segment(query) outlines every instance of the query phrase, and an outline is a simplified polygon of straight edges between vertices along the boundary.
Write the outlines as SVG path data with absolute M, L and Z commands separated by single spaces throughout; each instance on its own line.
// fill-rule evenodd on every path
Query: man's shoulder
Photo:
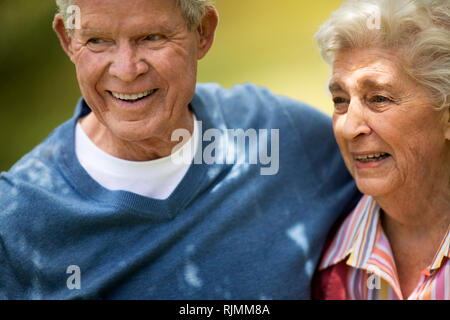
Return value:
M 64 133 L 68 129 L 67 122 L 57 128 L 42 142 L 25 155 L 6 172 L 0 173 L 0 206 L 14 208 L 33 204 L 33 198 L 47 194 L 56 194 L 65 190 L 67 191 L 66 183 L 58 163 L 62 154 L 64 154 L 64 148 L 67 148 L 70 142 L 63 139 Z M 3 212 L 8 211 L 13 211 L 2 208 Z
M 197 83 L 196 94 L 208 102 L 214 102 L 220 104 L 224 104 L 228 106 L 254 106 L 270 108 L 274 108 L 282 106 L 290 108 L 301 108 L 314 109 L 306 104 L 288 97 L 273 93 L 270 89 L 250 83 L 236 84 L 230 88 L 226 88 L 216 83 Z
M 202 100 L 203 104 L 208 108 L 214 107 L 220 109 L 226 119 L 233 118 L 260 119 L 262 123 L 268 121 L 275 125 L 281 127 L 287 125 L 296 128 L 314 129 L 315 128 L 307 128 L 312 125 L 317 129 L 321 129 L 325 128 L 328 132 L 331 127 L 331 118 L 317 109 L 303 102 L 281 95 L 273 93 L 267 88 L 255 85 L 251 83 L 237 84 L 230 88 L 225 88 L 215 83 L 202 83 L 197 85 L 196 98 Z

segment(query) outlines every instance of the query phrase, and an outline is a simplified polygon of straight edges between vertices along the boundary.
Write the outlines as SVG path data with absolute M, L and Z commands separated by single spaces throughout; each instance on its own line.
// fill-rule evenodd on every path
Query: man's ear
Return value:
M 65 52 L 69 57 L 72 61 L 73 53 L 71 43 L 71 39 L 69 36 L 65 27 L 64 21 L 61 15 L 62 14 L 56 14 L 53 23 L 53 29 L 56 33 L 60 41 L 62 47 Z
M 218 14 L 215 8 L 209 5 L 206 9 L 206 13 L 197 31 L 199 33 L 200 39 L 199 46 L 198 59 L 202 59 L 207 53 L 213 44 L 215 33 L 219 20 Z

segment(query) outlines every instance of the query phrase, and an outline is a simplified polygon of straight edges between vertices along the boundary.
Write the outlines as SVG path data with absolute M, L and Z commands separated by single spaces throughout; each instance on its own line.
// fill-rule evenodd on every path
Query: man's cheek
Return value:
M 99 65 L 88 61 L 86 63 L 84 60 L 80 60 L 76 67 L 77 75 L 78 79 L 83 86 L 88 86 L 93 88 L 94 90 L 99 83 L 102 76 L 102 72 L 100 67 L 99 69 Z
M 83 94 L 87 92 L 85 92 L 89 87 L 89 74 L 84 71 L 84 68 L 80 68 L 78 69 L 77 70 L 77 76 L 79 84 Z

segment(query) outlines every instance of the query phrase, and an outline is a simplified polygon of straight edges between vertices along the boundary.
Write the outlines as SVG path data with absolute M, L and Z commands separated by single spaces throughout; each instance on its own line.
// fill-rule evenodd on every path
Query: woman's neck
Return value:
M 427 193 L 421 188 L 420 192 L 404 188 L 391 195 L 375 199 L 382 209 L 381 220 L 382 225 L 391 247 L 402 292 L 404 297 L 408 297 L 416 286 L 421 272 L 432 264 L 434 258 L 450 225 L 450 188 L 446 188 L 441 185 L 440 189 L 430 188 Z
M 418 274 L 430 265 L 450 225 L 450 185 L 442 179 L 433 184 L 422 183 L 410 188 L 404 187 L 389 195 L 375 198 L 382 209 L 381 221 L 383 229 L 389 241 L 394 257 L 401 283 L 410 276 L 417 281 Z M 408 276 L 404 273 L 411 273 L 415 274 Z
M 383 227 L 389 239 L 394 238 L 400 238 L 404 237 L 410 241 L 432 241 L 433 238 L 443 238 L 450 224 L 450 182 L 445 183 L 442 179 L 440 183 L 437 182 L 428 188 L 421 184 L 410 188 L 404 187 L 391 194 L 380 197 L 374 197 L 385 213 L 382 218 Z

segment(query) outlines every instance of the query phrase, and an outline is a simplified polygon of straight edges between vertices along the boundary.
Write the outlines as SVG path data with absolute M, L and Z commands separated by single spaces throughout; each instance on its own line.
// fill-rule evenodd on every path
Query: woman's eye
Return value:
M 392 101 L 388 98 L 383 96 L 378 95 L 373 97 L 370 100 L 370 102 L 375 103 L 384 103 Z
M 334 104 L 339 104 L 344 103 L 346 102 L 344 98 L 338 97 L 337 97 L 333 99 Z
M 348 103 L 346 99 L 341 97 L 337 97 L 333 98 L 333 100 L 335 113 L 345 113 L 348 107 Z

